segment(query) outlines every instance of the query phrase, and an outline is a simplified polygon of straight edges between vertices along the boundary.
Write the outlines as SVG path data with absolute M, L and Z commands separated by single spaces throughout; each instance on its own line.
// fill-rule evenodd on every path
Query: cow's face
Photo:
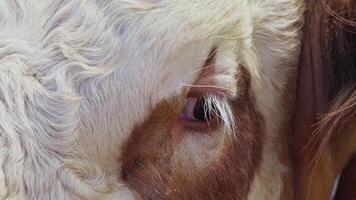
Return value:
M 205 1 L 129 1 L 118 5 L 119 11 L 116 21 L 119 40 L 119 49 L 118 64 L 115 80 L 118 87 L 114 101 L 118 102 L 116 112 L 118 130 L 116 140 L 120 150 L 119 161 L 121 172 L 120 179 L 145 198 L 196 199 L 220 198 L 225 199 L 243 199 L 247 197 L 253 182 L 250 198 L 254 199 L 263 197 L 278 198 L 282 191 L 282 183 L 288 171 L 281 163 L 285 156 L 278 151 L 286 146 L 276 143 L 285 130 L 282 124 L 288 122 L 294 89 L 294 76 L 299 47 L 299 24 L 302 12 L 297 1 Z M 274 187 L 264 189 L 265 185 L 269 185 L 268 179 L 272 179 Z M 263 166 L 258 173 L 259 177 L 254 179 L 261 162 Z
M 287 151 L 281 138 L 286 136 L 284 124 L 288 124 L 294 91 L 294 78 L 299 49 L 299 31 L 302 12 L 301 0 L 134 0 L 58 1 L 6 1 L 1 4 L 1 31 L 0 52 L 2 75 L 24 80 L 19 87 L 6 79 L 3 88 L 13 96 L 23 94 L 16 91 L 24 91 L 22 107 L 21 117 L 6 115 L 5 124 L 16 124 L 15 128 L 7 126 L 4 134 L 10 140 L 3 143 L 19 145 L 8 145 L 6 152 L 16 152 L 4 160 L 3 171 L 7 186 L 3 186 L 7 197 L 20 196 L 36 199 L 70 199 L 76 197 L 83 199 L 100 199 L 108 195 L 128 199 L 132 192 L 146 199 L 278 199 L 282 192 L 282 184 L 288 171 L 282 161 Z M 12 168 L 13 163 L 20 165 L 24 175 L 15 172 Z

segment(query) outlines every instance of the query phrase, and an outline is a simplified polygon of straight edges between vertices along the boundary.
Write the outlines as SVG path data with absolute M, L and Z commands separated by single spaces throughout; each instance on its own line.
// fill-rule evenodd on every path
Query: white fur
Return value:
M 281 132 L 284 127 L 291 117 L 291 113 L 288 114 L 283 105 L 283 93 L 288 86 L 293 92 L 296 77 L 300 46 L 301 35 L 300 30 L 302 25 L 304 9 L 304 2 L 301 0 L 289 1 L 291 0 L 282 0 L 278 1 L 272 0 L 256 0 L 257 4 L 252 10 L 256 13 L 257 19 L 254 26 L 259 28 L 254 33 L 256 54 L 257 59 L 251 59 L 251 63 L 246 66 L 261 66 L 250 69 L 252 80 L 251 86 L 254 91 L 257 103 L 257 107 L 264 119 L 267 135 L 265 139 L 261 168 L 255 178 L 248 200 L 266 199 L 271 200 L 283 198 L 281 195 L 283 188 L 283 179 L 288 173 L 288 169 L 280 163 L 281 151 L 286 151 L 282 147 L 280 140 L 284 138 L 287 133 Z M 288 94 L 293 96 L 296 94 Z
M 136 199 L 134 192 L 129 190 L 121 180 L 117 180 L 119 176 L 121 149 L 134 127 L 145 119 L 156 104 L 163 99 L 180 93 L 186 84 L 192 84 L 211 49 L 218 46 L 217 62 L 221 68 L 241 64 L 251 72 L 253 91 L 256 97 L 257 105 L 266 119 L 268 138 L 260 177 L 274 176 L 275 189 L 269 189 L 265 178 L 257 178 L 250 199 L 277 199 L 280 191 L 280 166 L 273 133 L 277 131 L 283 121 L 283 111 L 277 108 L 281 100 L 280 94 L 286 83 L 287 77 L 293 75 L 299 46 L 297 29 L 289 26 L 301 15 L 296 0 L 195 0 L 74 0 L 70 1 L 48 0 L 2 0 L 0 4 L 0 140 L 0 199 Z M 275 161 L 276 167 L 265 161 L 270 157 Z

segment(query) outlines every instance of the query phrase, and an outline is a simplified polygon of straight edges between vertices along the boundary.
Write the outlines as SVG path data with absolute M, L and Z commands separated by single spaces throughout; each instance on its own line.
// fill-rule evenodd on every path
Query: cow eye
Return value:
M 207 103 L 205 98 L 204 97 L 192 98 L 188 97 L 186 102 L 180 114 L 180 118 L 185 120 L 200 121 L 209 121 L 213 118 L 215 111 L 216 113 L 215 109 L 210 107 Z

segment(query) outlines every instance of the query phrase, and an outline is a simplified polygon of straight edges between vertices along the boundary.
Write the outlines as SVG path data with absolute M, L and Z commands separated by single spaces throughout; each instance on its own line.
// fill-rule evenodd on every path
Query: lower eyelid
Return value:
M 214 119 L 210 121 L 198 121 L 186 119 L 181 119 L 180 122 L 180 126 L 184 129 L 190 132 L 191 131 L 193 131 L 201 133 L 205 133 L 215 129 L 220 126 L 219 125 L 218 119 Z

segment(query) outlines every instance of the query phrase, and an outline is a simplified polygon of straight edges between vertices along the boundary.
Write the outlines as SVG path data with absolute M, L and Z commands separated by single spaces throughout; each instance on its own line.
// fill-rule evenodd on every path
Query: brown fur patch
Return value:
M 249 77 L 247 72 L 243 71 L 238 75 L 239 87 L 243 91 L 239 98 L 231 100 L 231 104 L 237 121 L 237 126 L 235 132 L 236 137 L 233 140 L 224 134 L 218 133 L 203 137 L 213 143 L 220 143 L 223 145 L 198 145 L 197 148 L 203 148 L 198 152 L 212 151 L 212 149 L 203 149 L 208 147 L 213 148 L 216 154 L 216 158 L 208 162 L 207 166 L 201 166 L 199 162 L 195 162 L 195 157 L 185 151 L 181 152 L 178 147 L 184 145 L 187 136 L 185 131 L 175 128 L 179 122 L 178 118 L 185 95 L 162 102 L 154 109 L 148 120 L 134 131 L 124 154 L 123 177 L 132 189 L 136 190 L 145 199 L 237 199 L 241 200 L 246 199 L 254 173 L 260 164 L 264 132 L 262 125 L 262 119 L 254 107 L 254 102 L 249 92 Z M 199 143 L 200 133 L 194 133 L 199 135 L 192 140 Z

